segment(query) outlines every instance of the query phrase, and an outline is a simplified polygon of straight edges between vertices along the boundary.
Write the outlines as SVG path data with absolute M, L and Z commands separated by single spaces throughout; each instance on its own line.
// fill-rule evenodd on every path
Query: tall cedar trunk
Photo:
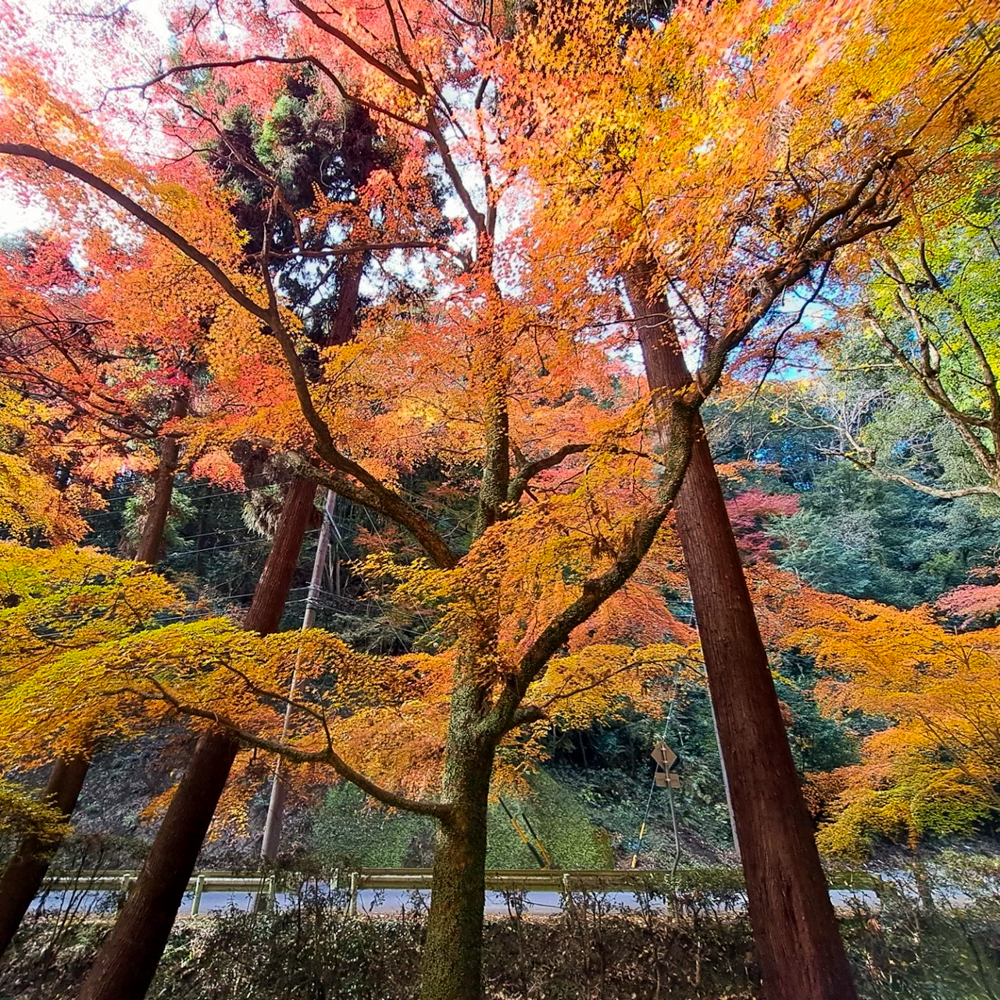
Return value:
M 162 441 L 152 501 L 147 512 L 144 526 L 139 540 L 135 557 L 136 561 L 153 565 L 158 561 L 163 541 L 163 537 L 172 502 L 174 481 L 179 462 L 180 444 L 176 437 L 166 436 Z M 184 417 L 187 412 L 187 400 L 182 396 L 175 399 L 171 412 L 171 417 Z
M 43 842 L 32 836 L 24 839 L 0 876 L 0 955 L 5 950 L 33 900 L 40 890 L 50 863 L 62 840 Z M 180 446 L 177 437 L 166 437 L 162 444 L 153 497 L 139 541 L 136 556 L 137 561 L 153 565 L 157 562 L 162 546 L 162 539 L 172 501 L 174 478 L 179 464 Z M 87 752 L 67 760 L 56 761 L 44 794 L 46 798 L 67 818 L 72 814 L 90 765 L 91 753 Z M 183 417 L 188 410 L 185 396 L 174 400 L 171 417 Z
M 485 896 L 485 874 L 487 839 L 487 804 L 494 754 L 491 744 L 461 736 L 449 739 L 443 787 L 444 799 L 453 805 L 452 816 L 439 824 L 435 848 L 431 902 L 421 963 L 420 1000 L 478 1000 L 482 995 L 482 950 Z
M 353 253 L 344 258 L 341 274 L 341 283 L 338 295 L 337 309 L 323 339 L 323 347 L 347 345 L 354 337 L 354 326 L 358 305 L 360 286 L 368 255 L 364 253 Z
M 214 730 L 205 733 L 199 740 L 136 883 L 108 938 L 104 941 L 79 993 L 79 1000 L 141 1000 L 150 985 L 238 749 L 238 744 L 225 732 Z M 243 627 L 265 634 L 275 631 L 280 621 L 306 529 L 313 511 L 314 483 L 296 478 L 284 504 L 272 547 Z
M 0 876 L 0 956 L 6 950 L 41 886 L 52 858 L 61 840 L 43 839 L 36 836 L 26 836 Z M 70 816 L 75 806 L 89 767 L 90 756 L 82 754 L 66 760 L 57 760 L 45 788 L 43 799 L 66 817 Z
M 854 1000 L 857 996 L 785 731 L 776 691 L 703 425 L 697 417 L 691 460 L 675 503 L 677 529 L 683 550 L 718 728 L 746 880 L 749 909 L 767 1000 Z M 650 300 L 630 289 L 651 390 L 683 390 L 691 381 L 666 304 Z
M 304 535 L 310 520 L 315 513 L 314 501 L 317 489 L 316 482 L 298 477 L 293 480 L 284 502 L 272 546 L 243 624 L 244 629 L 266 635 L 276 631 L 280 623 L 291 584 L 297 565 Z

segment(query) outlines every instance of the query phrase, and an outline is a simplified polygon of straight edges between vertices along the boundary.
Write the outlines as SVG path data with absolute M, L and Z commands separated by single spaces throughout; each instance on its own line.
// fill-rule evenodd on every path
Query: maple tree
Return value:
M 174 476 L 181 465 L 182 441 L 187 435 L 179 422 L 210 405 L 195 386 L 207 329 L 211 328 L 214 308 L 198 287 L 152 247 L 145 247 L 145 259 L 125 247 L 111 245 L 101 228 L 80 231 L 76 243 L 43 236 L 27 237 L 8 249 L 3 273 L 5 306 L 0 319 L 0 364 L 5 384 L 39 415 L 45 414 L 53 484 L 47 490 L 59 497 L 62 511 L 102 506 L 94 488 L 125 472 L 152 472 L 153 480 L 146 504 L 140 491 L 134 555 L 142 563 L 158 562 L 172 502 Z M 99 727 L 90 727 L 87 739 L 78 747 L 57 756 L 44 794 L 65 815 L 70 815 L 102 737 Z M 39 884 L 57 841 L 42 850 L 28 837 L 4 873 L 5 884 L 17 886 L 4 928 L 8 938 Z M 77 517 L 76 538 L 83 534 L 83 522 Z M 224 318 L 214 335 L 227 333 Z M 195 465 L 196 451 L 188 454 L 188 465 Z M 88 267 L 73 261 L 82 256 Z
M 144 880 L 132 895 L 123 922 L 127 924 L 132 910 L 143 908 L 149 886 L 154 898 L 152 925 L 144 930 L 165 937 L 171 925 L 169 906 L 162 905 L 162 893 L 176 894 L 175 910 L 216 805 L 238 745 L 230 737 L 208 738 L 198 743 L 190 770 L 174 797 L 144 871 Z M 241 343 L 239 325 L 213 322 L 203 353 L 213 362 L 207 396 L 229 402 L 228 419 L 213 425 L 217 436 L 209 437 L 203 428 L 188 437 L 189 452 L 215 447 L 194 469 L 229 476 L 234 463 L 218 450 L 219 442 L 238 441 L 247 433 L 239 415 L 258 416 L 262 397 L 272 401 L 276 380 L 267 378 L 268 351 L 255 345 L 252 327 Z M 270 554 L 243 625 L 247 630 L 268 633 L 278 626 L 304 532 L 313 511 L 314 482 L 299 477 L 294 480 L 284 504 Z M 154 246 L 147 250 L 155 265 L 146 271 L 150 281 L 171 281 L 170 288 L 197 286 L 170 255 Z M 333 335 L 344 337 L 344 326 L 350 328 L 354 303 L 348 294 L 333 319 Z M 224 196 L 214 201 L 232 246 L 240 246 L 245 240 L 232 237 L 231 198 Z M 228 137 L 221 149 L 244 167 L 248 162 Z M 175 208 L 191 207 L 177 191 L 167 186 L 162 189 Z M 275 415 L 281 406 L 269 407 L 267 429 L 272 441 L 276 430 Z M 227 315 L 206 297 L 200 315 Z M 353 262 L 340 274 L 341 280 L 358 280 L 360 270 Z M 194 218 L 193 225 L 201 233 L 211 235 L 211 226 Z M 256 178 L 266 183 L 270 178 L 258 168 Z M 256 357 L 257 364 L 248 369 L 247 362 Z M 207 759 L 212 766 L 196 766 Z
M 3 487 L 0 497 L 0 524 L 9 537 L 26 540 L 32 537 L 49 539 L 57 543 L 80 538 L 86 533 L 86 524 L 80 515 L 81 508 L 101 505 L 92 490 L 75 485 L 71 491 L 60 489 L 58 483 L 58 434 L 52 426 L 52 411 L 39 402 L 25 396 L 18 386 L 3 380 L 0 384 L 0 477 Z
M 157 613 L 179 606 L 181 595 L 158 576 L 104 554 L 65 546 L 49 549 L 27 549 L 8 541 L 0 544 L 3 637 L 0 643 L 3 685 L 0 692 L 0 756 L 5 774 L 17 763 L 30 765 L 56 760 L 40 805 L 64 819 L 72 813 L 96 745 L 106 738 L 129 734 L 129 718 L 116 712 L 111 699 L 100 697 L 111 667 L 105 658 L 89 672 L 78 671 L 73 663 L 74 651 L 111 645 L 138 629 L 148 628 Z M 66 828 L 63 822 L 28 830 L 0 877 L 0 951 L 7 947 L 38 888 Z
M 997 678 L 998 633 L 994 628 L 960 635 L 942 628 L 928 608 L 903 611 L 875 603 L 826 598 L 809 607 L 806 624 L 784 640 L 810 650 L 829 675 L 818 684 L 817 693 L 831 713 L 856 710 L 887 719 L 890 725 L 863 739 L 860 763 L 813 778 L 827 818 L 819 833 L 820 846 L 829 851 L 863 856 L 880 836 L 912 845 L 927 837 L 972 833 L 1000 804 L 997 798 Z
M 60 281 L 44 281 L 33 256 L 29 268 L 7 269 L 12 286 L 4 352 L 8 374 L 33 396 L 53 399 L 70 431 L 59 438 L 63 455 L 83 454 L 70 474 L 98 479 L 126 468 L 143 469 L 153 453 L 154 484 L 135 549 L 139 561 L 155 562 L 171 505 L 172 485 L 186 440 L 186 463 L 195 473 L 242 484 L 242 476 L 232 460 L 192 420 L 233 418 L 235 386 L 224 378 L 233 369 L 216 364 L 216 378 L 206 385 L 204 374 L 207 359 L 232 348 L 239 326 L 218 306 L 204 284 L 156 245 L 144 245 L 141 263 L 132 248 L 110 246 L 101 225 L 74 231 L 92 265 L 89 283 L 61 257 L 57 258 Z M 248 627 L 271 632 L 280 618 L 310 511 L 313 488 L 291 490 L 272 550 L 247 617 Z M 100 737 L 93 735 L 88 747 L 55 766 L 47 793 L 70 811 Z M 14 865 L 9 875 L 29 899 L 32 891 L 27 871 Z M 163 189 L 176 211 L 192 204 L 169 185 Z M 193 837 L 195 853 L 203 832 Z M 240 406 L 252 405 L 253 399 L 239 399 Z M 36 885 L 44 869 L 36 865 Z M 213 234 L 201 228 L 210 243 Z M 266 379 L 257 388 L 267 392 Z
M 188 330 L 163 300 L 151 303 L 153 287 L 141 298 L 130 298 L 128 269 L 106 260 L 95 263 L 94 242 L 86 250 L 96 271 L 112 272 L 119 279 L 117 293 L 102 303 L 100 289 L 72 264 L 69 246 L 56 239 L 25 239 L 5 253 L 3 311 L 0 317 L 0 367 L 7 400 L 20 402 L 6 408 L 15 417 L 36 416 L 30 432 L 34 461 L 48 460 L 34 475 L 40 486 L 10 477 L 3 494 L 22 507 L 39 491 L 65 523 L 71 517 L 72 537 L 80 538 L 87 529 L 78 511 L 104 505 L 94 488 L 126 468 L 143 469 L 151 462 L 155 476 L 152 501 L 145 513 L 134 553 L 141 562 L 152 564 L 158 560 L 181 450 L 171 419 L 187 412 L 191 383 L 183 371 Z M 1 877 L 7 891 L 3 933 L 5 946 L 32 897 L 36 893 L 59 838 L 42 843 L 34 836 L 25 838 Z M 96 748 L 103 742 L 100 727 L 91 725 L 81 745 L 63 751 L 54 746 L 55 762 L 43 795 L 65 817 L 72 812 Z M 169 345 L 150 336 L 137 302 L 154 304 L 156 315 L 177 340 Z M 8 516 L 8 530 L 23 537 L 27 519 L 22 515 L 20 523 Z M 57 542 L 66 534 L 57 521 L 47 532 Z
M 717 385 L 731 353 L 742 347 L 741 363 L 770 371 L 783 339 L 802 319 L 784 325 L 775 338 L 747 339 L 785 292 L 809 278 L 821 286 L 839 252 L 899 223 L 908 198 L 933 169 L 935 182 L 970 125 L 993 116 L 988 93 L 995 74 L 996 34 L 986 4 L 975 12 L 942 10 L 933 17 L 938 36 L 915 32 L 927 12 L 889 4 L 681 5 L 659 29 L 632 32 L 623 44 L 620 23 L 598 4 L 595 12 L 552 8 L 550 30 L 529 35 L 529 57 L 541 67 L 530 93 L 541 95 L 541 127 L 559 140 L 533 149 L 536 173 L 551 193 L 549 216 L 560 239 L 592 248 L 605 276 L 625 285 L 652 389 L 703 397 Z M 773 996 L 849 997 L 854 990 L 783 729 L 780 710 L 704 433 L 697 427 L 690 469 L 677 500 L 677 515 L 731 789 L 765 989 Z
M 425 803 L 403 800 L 407 806 L 439 817 L 441 830 L 424 987 L 427 996 L 478 994 L 482 914 L 485 808 L 495 756 L 506 733 L 538 720 L 548 701 L 561 695 L 538 688 L 539 703 L 521 708 L 522 699 L 575 628 L 625 582 L 652 541 L 670 506 L 635 479 L 636 469 L 648 460 L 623 453 L 620 444 L 641 432 L 643 408 L 595 422 L 603 407 L 576 391 L 561 406 L 556 386 L 575 386 L 602 369 L 601 354 L 557 327 L 534 331 L 529 310 L 498 287 L 492 258 L 496 213 L 476 210 L 477 259 L 459 263 L 449 279 L 466 286 L 469 302 L 485 295 L 485 324 L 451 332 L 446 311 L 419 324 L 405 321 L 364 343 L 368 353 L 348 347 L 331 359 L 334 373 L 346 368 L 352 405 L 335 408 L 338 379 L 329 377 L 329 424 L 320 413 L 290 329 L 275 296 L 266 307 L 242 290 L 227 272 L 160 220 L 151 221 L 131 198 L 103 189 L 207 269 L 238 304 L 263 323 L 281 348 L 321 464 L 309 472 L 313 478 L 399 523 L 413 534 L 437 566 L 422 573 L 443 575 L 454 609 L 442 634 L 448 648 L 437 657 L 448 686 L 438 699 L 438 737 L 446 737 L 441 797 Z M 419 448 L 451 444 L 429 417 L 428 404 L 454 417 L 443 425 L 463 465 L 471 459 L 486 465 L 478 492 L 477 542 L 462 561 L 426 518 L 385 481 L 352 456 L 370 454 L 368 462 L 385 476 L 396 453 L 380 433 L 386 423 Z M 589 430 L 599 437 L 588 462 L 561 489 L 558 473 L 551 500 L 527 503 L 528 492 L 563 461 L 583 454 L 585 444 L 570 441 L 548 454 L 530 454 L 551 438 L 553 426 L 534 417 L 533 402 L 544 415 L 546 402 L 563 420 L 563 434 L 585 426 L 576 413 L 591 417 Z M 116 987 L 110 972 L 120 977 L 130 949 L 143 943 L 133 932 L 126 948 L 116 936 L 84 986 L 85 996 Z M 629 658 L 588 664 L 571 658 L 587 692 L 628 671 Z M 683 470 L 683 422 L 673 456 L 667 460 L 667 498 Z M 40 156 L 95 185 L 96 177 L 49 151 Z M 350 460 L 335 443 L 343 428 L 352 430 Z M 427 706 L 408 723 L 426 733 L 431 714 Z M 394 359 L 428 357 L 416 370 L 400 370 Z M 394 396 L 386 379 L 405 379 L 406 394 Z M 605 495 L 628 501 L 622 511 L 608 507 Z M 511 438 L 525 458 L 512 469 Z M 537 581 L 528 593 L 521 584 L 526 573 Z M 377 420 L 388 399 L 401 403 Z M 397 794 L 382 794 L 391 805 L 401 804 Z M 131 899 L 123 917 L 139 911 Z M 511 413 L 510 399 L 524 400 Z M 580 371 L 580 358 L 594 360 Z M 374 389 L 379 408 L 368 401 Z M 232 743 L 224 732 L 217 742 Z M 128 935 L 128 920 L 118 922 Z
M 541 722 L 551 696 L 535 686 L 571 667 L 592 691 L 625 674 L 631 660 L 607 653 L 552 659 L 635 572 L 664 522 L 694 443 L 697 473 L 677 511 L 728 761 L 740 775 L 740 839 L 761 847 L 745 854 L 766 979 L 774 995 L 847 996 L 851 989 L 742 574 L 729 523 L 696 412 L 728 361 L 785 291 L 814 273 L 825 274 L 836 251 L 899 220 L 900 196 L 950 144 L 966 125 L 950 113 L 961 103 L 973 111 L 993 72 L 991 44 L 940 11 L 926 32 L 908 7 L 890 16 L 880 4 L 689 5 L 640 31 L 622 29 L 621 8 L 546 6 L 539 17 L 416 3 L 335 12 L 293 0 L 280 9 L 224 11 L 245 29 L 235 43 L 214 33 L 214 12 L 177 22 L 179 60 L 147 85 L 169 136 L 209 131 L 231 94 L 267 107 L 289 65 L 308 66 L 321 86 L 373 115 L 404 154 L 399 175 L 371 177 L 368 217 L 392 219 L 394 241 L 415 243 L 398 295 L 387 295 L 352 344 L 323 352 L 319 372 L 298 338 L 300 321 L 270 266 L 274 220 L 300 218 L 274 198 L 253 272 L 203 239 L 202 224 L 231 225 L 210 199 L 191 217 L 169 218 L 153 165 L 107 154 L 94 125 L 59 105 L 61 130 L 53 129 L 50 98 L 9 104 L 2 151 L 17 156 L 21 183 L 55 194 L 50 166 L 102 193 L 207 273 L 252 322 L 228 346 L 230 371 L 247 357 L 261 358 L 283 393 L 247 419 L 298 457 L 298 472 L 396 524 L 429 559 L 408 568 L 398 593 L 441 603 L 440 648 L 430 656 L 443 683 L 418 721 L 436 717 L 440 784 L 428 798 L 408 798 L 379 787 L 382 799 L 438 817 L 439 835 L 422 989 L 427 998 L 479 995 L 486 799 L 508 734 Z M 398 488 L 400 471 L 436 455 L 476 509 L 468 552 L 437 530 L 433 512 Z M 120 920 L 83 992 L 88 997 L 116 995 L 128 975 L 141 992 L 153 942 L 132 934 L 153 906 L 145 897 Z M 621 315 L 618 279 L 624 277 L 655 397 L 620 392 L 628 374 L 607 359 Z M 340 239 L 333 212 L 318 194 L 308 230 L 322 235 L 322 254 L 383 251 Z M 224 732 L 204 736 L 198 767 L 220 788 L 232 762 L 232 737 Z M 190 112 L 188 83 L 209 68 L 219 81 Z M 769 851 L 796 862 L 782 884 L 766 885 Z M 696 375 L 685 366 L 680 341 L 691 331 L 705 351 Z M 335 763 L 327 747 L 281 747 L 292 760 Z M 401 783 L 398 748 L 364 763 Z M 532 218 L 528 172 L 546 189 L 549 214 Z M 233 711 L 229 729 L 276 750 Z M 710 595 L 714 588 L 741 599 L 736 619 Z M 198 714 L 197 700 L 160 692 L 173 707 Z M 795 922 L 785 896 L 822 919 Z M 24 122 L 46 137 L 42 146 L 23 143 Z M 191 163 L 185 183 L 204 192 L 204 179 Z M 815 938 L 792 956 L 799 925 Z M 727 652 L 753 663 L 753 684 Z

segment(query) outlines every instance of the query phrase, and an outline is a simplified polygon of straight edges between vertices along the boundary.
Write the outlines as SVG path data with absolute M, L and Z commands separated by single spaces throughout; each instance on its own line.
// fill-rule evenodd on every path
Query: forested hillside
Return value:
M 487 870 L 656 872 L 675 908 L 690 905 L 680 871 L 711 869 L 750 921 L 713 924 L 735 988 L 776 1000 L 841 1000 L 874 995 L 893 977 L 871 924 L 835 911 L 828 876 L 912 862 L 922 921 L 936 908 L 924 859 L 970 841 L 990 856 L 1000 817 L 1000 172 L 1000 21 L 991 0 L 489 3 L 400 0 L 341 6 L 307 0 L 0 5 L 0 283 L 0 950 L 20 958 L 9 981 L 107 1000 L 178 988 L 176 915 L 196 872 L 223 868 L 261 874 L 430 868 L 430 899 L 401 989 L 426 1000 L 493 997 L 498 939 L 485 920 Z M 128 872 L 116 912 L 64 967 L 51 958 L 65 934 L 37 904 L 60 872 Z M 966 938 L 988 991 L 997 923 L 985 915 Z M 652 951 L 656 997 L 667 959 L 625 921 L 619 946 Z M 518 921 L 520 994 L 530 996 L 526 937 Z M 686 987 L 702 988 L 701 944 Z

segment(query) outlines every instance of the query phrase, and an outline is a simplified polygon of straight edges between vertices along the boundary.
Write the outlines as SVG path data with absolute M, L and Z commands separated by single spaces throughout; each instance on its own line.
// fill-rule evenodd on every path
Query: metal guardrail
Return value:
M 741 869 L 703 869 L 633 871 L 629 870 L 490 870 L 485 873 L 486 890 L 494 892 L 520 892 L 545 891 L 558 892 L 569 898 L 575 893 L 613 892 L 665 894 L 671 892 L 739 892 L 745 888 Z M 357 913 L 357 894 L 364 890 L 430 890 L 432 886 L 432 869 L 336 869 L 326 877 L 279 871 L 254 874 L 219 871 L 207 871 L 196 874 L 188 881 L 187 892 L 194 894 L 189 915 L 198 915 L 203 893 L 253 893 L 265 898 L 272 908 L 278 893 L 300 890 L 308 881 L 319 882 L 348 893 L 348 913 Z M 46 880 L 46 890 L 51 891 L 127 893 L 139 875 L 139 871 L 106 871 L 83 875 L 50 875 Z M 880 895 L 893 890 L 879 878 L 864 872 L 830 872 L 828 876 L 831 889 L 870 890 Z

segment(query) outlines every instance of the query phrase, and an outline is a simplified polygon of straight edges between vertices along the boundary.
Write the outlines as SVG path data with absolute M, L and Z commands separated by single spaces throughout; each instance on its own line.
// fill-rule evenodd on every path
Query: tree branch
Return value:
M 419 78 L 412 80 L 398 72 L 340 29 L 323 18 L 302 0 L 289 0 L 290 4 L 318 28 L 338 40 L 353 53 L 401 87 L 418 97 L 426 96 L 426 88 Z
M 452 810 L 447 804 L 422 800 L 415 800 L 383 788 L 349 765 L 333 748 L 328 734 L 326 747 L 319 751 L 303 751 L 280 741 L 258 736 L 244 729 L 225 714 L 183 703 L 155 678 L 152 682 L 159 692 L 158 696 L 135 689 L 128 689 L 142 699 L 165 701 L 176 713 L 209 721 L 229 732 L 243 744 L 277 755 L 294 763 L 328 765 L 339 775 L 373 798 L 390 807 L 442 820 L 450 817 Z
M 484 723 L 486 729 L 501 733 L 508 731 L 530 684 L 542 671 L 551 657 L 568 641 L 570 634 L 626 583 L 650 548 L 659 530 L 669 513 L 682 483 L 692 451 L 694 417 L 698 407 L 698 401 L 688 402 L 679 393 L 670 396 L 670 443 L 663 460 L 663 472 L 660 484 L 661 501 L 651 514 L 636 525 L 622 552 L 605 572 L 584 582 L 580 596 L 552 618 L 529 646 Z
M 21 143 L 0 143 L 0 153 L 39 161 L 47 166 L 60 170 L 98 191 L 117 204 L 150 229 L 164 238 L 209 274 L 230 298 L 262 322 L 270 324 L 269 312 L 240 290 L 215 262 L 167 224 L 143 208 L 131 198 L 98 176 L 68 160 L 38 147 Z
M 172 66 L 141 84 L 128 84 L 109 88 L 106 93 L 137 89 L 142 93 L 148 88 L 173 76 L 185 73 L 220 68 L 237 68 L 262 62 L 289 65 L 311 65 L 331 82 L 344 101 L 349 102 L 423 132 L 427 131 L 427 126 L 349 92 L 340 79 L 328 66 L 315 56 L 310 54 L 292 57 L 277 57 L 264 54 L 256 54 L 245 58 L 228 60 L 209 60 Z
M 979 486 L 961 487 L 953 489 L 943 489 L 918 482 L 900 474 L 890 472 L 845 451 L 842 456 L 858 467 L 865 470 L 883 480 L 898 483 L 923 494 L 939 499 L 950 500 L 972 496 L 985 496 L 1000 497 L 1000 487 L 992 486 Z
M 568 456 L 585 452 L 591 445 L 583 443 L 566 444 L 550 455 L 524 464 L 512 479 L 509 485 L 507 498 L 509 503 L 515 503 L 520 500 L 530 480 L 540 473 L 558 466 Z
M 397 493 L 366 472 L 358 465 L 336 451 L 337 461 L 329 461 L 336 471 L 330 472 L 316 468 L 302 459 L 297 468 L 297 473 L 313 480 L 348 500 L 385 516 L 411 533 L 438 568 L 451 568 L 458 562 L 458 557 L 429 521 Z M 362 472 L 367 479 L 375 484 L 377 488 L 373 488 L 356 474 L 355 470 Z M 356 485 L 347 479 L 345 473 L 359 480 L 363 485 Z M 321 450 L 321 457 L 328 458 Z

